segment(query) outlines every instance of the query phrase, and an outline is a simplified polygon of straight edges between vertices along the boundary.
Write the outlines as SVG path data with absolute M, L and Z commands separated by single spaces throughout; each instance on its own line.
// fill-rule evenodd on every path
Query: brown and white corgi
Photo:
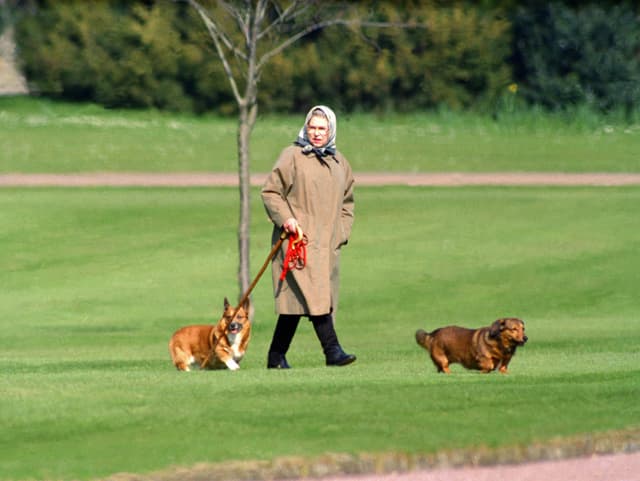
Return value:
M 224 297 L 224 312 L 222 317 L 216 325 L 192 325 L 183 327 L 175 332 L 169 341 L 169 349 L 173 363 L 179 371 L 188 371 L 192 368 L 209 369 L 225 369 L 236 370 L 240 368 L 239 363 L 245 355 L 251 332 L 251 323 L 248 316 L 249 310 L 249 300 L 236 310 Z

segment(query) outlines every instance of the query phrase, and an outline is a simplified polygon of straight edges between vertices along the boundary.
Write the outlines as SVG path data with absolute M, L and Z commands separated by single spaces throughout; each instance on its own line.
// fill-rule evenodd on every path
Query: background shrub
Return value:
M 348 110 L 395 110 L 402 111 L 428 109 L 443 105 L 453 109 L 474 108 L 495 97 L 511 79 L 508 64 L 510 31 L 508 22 L 492 13 L 484 13 L 478 9 L 456 5 L 446 8 L 433 6 L 425 2 L 403 10 L 401 5 L 389 2 L 381 5 L 374 20 L 392 23 L 415 23 L 425 25 L 425 28 L 365 28 L 361 31 L 346 32 L 340 28 L 327 28 L 315 38 L 305 39 L 301 48 L 286 54 L 284 62 L 293 61 L 295 66 L 305 65 L 303 69 L 293 68 L 293 89 L 298 95 L 291 107 L 298 110 L 313 102 L 314 95 L 328 99 L 338 99 L 341 108 Z
M 443 105 L 456 109 L 474 107 L 492 97 L 511 79 L 506 59 L 509 54 L 509 23 L 490 12 L 460 5 L 437 8 L 427 1 L 401 3 L 380 1 L 375 20 L 394 22 L 424 22 L 428 28 L 402 29 L 368 29 L 353 31 L 340 27 L 329 28 L 305 38 L 271 62 L 264 73 L 260 87 L 261 108 L 265 111 L 286 111 L 304 109 L 311 103 L 327 101 L 340 108 L 351 110 L 387 109 L 412 110 Z M 202 22 L 187 5 L 168 2 L 120 2 L 114 0 L 90 3 L 70 0 L 66 2 L 40 2 L 32 15 L 22 18 L 18 25 L 17 34 L 24 70 L 33 90 L 44 95 L 79 101 L 89 100 L 113 107 L 155 107 L 160 109 L 229 112 L 236 108 L 227 81 Z
M 437 109 L 497 111 L 524 102 L 554 110 L 584 105 L 599 112 L 623 109 L 629 114 L 640 106 L 640 27 L 635 6 L 629 2 L 606 2 L 602 4 L 520 2 L 489 0 L 477 3 L 424 0 L 384 1 L 348 4 L 360 8 L 375 21 L 421 24 L 421 28 L 356 28 L 330 27 L 305 37 L 271 61 L 262 75 L 258 98 L 263 112 L 300 112 L 313 103 L 329 103 L 342 111 L 410 111 Z M 24 71 L 32 90 L 46 96 L 75 101 L 91 101 L 113 107 L 155 108 L 180 111 L 231 113 L 237 109 L 228 82 L 203 22 L 187 3 L 155 0 L 137 1 L 107 0 L 99 2 L 30 0 L 17 18 L 16 35 Z M 328 1 L 324 6 L 335 8 L 337 3 Z
M 640 102 L 640 24 L 635 11 L 629 4 L 609 5 L 589 4 L 577 7 L 570 7 L 561 3 L 551 3 L 518 9 L 513 21 L 514 35 L 514 74 L 521 86 L 522 93 L 530 103 L 540 104 L 553 109 L 575 105 L 585 104 L 599 111 L 604 111 L 621 108 L 629 111 Z

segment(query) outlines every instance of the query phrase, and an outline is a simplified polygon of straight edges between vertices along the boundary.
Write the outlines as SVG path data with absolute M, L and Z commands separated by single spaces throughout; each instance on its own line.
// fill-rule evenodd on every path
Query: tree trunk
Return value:
M 257 118 L 258 103 L 257 98 L 259 75 L 256 62 L 256 51 L 259 25 L 262 20 L 264 7 L 260 1 L 255 10 L 263 12 L 259 16 L 254 12 L 250 27 L 245 38 L 246 42 L 247 62 L 247 73 L 244 98 L 238 97 L 239 115 L 238 142 L 239 176 L 240 208 L 239 230 L 238 234 L 239 244 L 239 273 L 240 297 L 244 294 L 251 283 L 250 274 L 250 213 L 251 209 L 250 194 L 251 189 L 250 178 L 250 144 L 251 134 Z
M 249 143 L 251 127 L 248 124 L 248 108 L 245 106 L 240 108 L 239 117 L 238 136 L 237 140 L 238 144 L 238 167 L 240 200 L 239 206 L 238 241 L 239 263 L 238 278 L 241 297 L 250 284 L 250 262 L 249 258 L 250 254 L 249 242 L 250 238 L 249 232 L 250 224 L 250 198 L 249 193 L 250 189 L 249 172 L 250 147 Z
M 251 283 L 250 270 L 250 242 L 251 206 L 250 195 L 251 191 L 250 174 L 250 140 L 257 114 L 257 105 L 254 100 L 250 105 L 243 103 L 239 108 L 238 147 L 238 160 L 240 205 L 238 238 L 239 256 L 239 265 L 238 278 L 240 291 L 239 298 L 245 293 Z

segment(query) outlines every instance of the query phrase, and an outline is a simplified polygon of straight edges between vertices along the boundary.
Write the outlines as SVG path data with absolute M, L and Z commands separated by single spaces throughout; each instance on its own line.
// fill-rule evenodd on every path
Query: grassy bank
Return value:
M 569 114 L 552 115 L 534 111 L 505 114 L 496 119 L 479 115 L 450 113 L 377 116 L 361 114 L 339 116 L 338 146 L 347 155 L 356 171 L 436 172 L 441 171 L 482 172 L 507 171 L 578 172 L 640 172 L 640 125 L 626 123 L 615 118 L 599 117 L 579 110 Z M 184 171 L 237 172 L 236 136 L 237 122 L 232 118 L 182 116 L 156 112 L 110 111 L 97 106 L 64 104 L 28 98 L 0 98 L 0 172 L 56 172 L 135 171 L 171 172 Z M 260 116 L 252 138 L 252 172 L 268 172 L 282 148 L 294 140 L 305 116 L 302 112 L 296 116 Z

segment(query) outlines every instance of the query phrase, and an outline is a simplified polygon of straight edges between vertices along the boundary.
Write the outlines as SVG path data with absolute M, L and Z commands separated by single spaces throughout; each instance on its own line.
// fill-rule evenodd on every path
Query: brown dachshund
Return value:
M 235 370 L 239 369 L 239 363 L 244 356 L 250 338 L 251 324 L 248 314 L 249 310 L 249 300 L 236 310 L 225 297 L 223 316 L 216 325 L 193 325 L 184 327 L 175 332 L 169 341 L 169 349 L 172 360 L 177 369 L 183 371 L 188 371 L 192 368 L 213 369 L 226 369 Z
M 421 329 L 417 330 L 415 335 L 417 343 L 429 352 L 432 360 L 439 372 L 450 373 L 449 364 L 458 362 L 468 369 L 476 369 L 486 373 L 498 369 L 502 374 L 507 373 L 507 367 L 518 346 L 524 345 L 528 339 L 525 333 L 524 321 L 517 318 L 502 318 L 497 320 L 490 326 L 477 329 L 471 329 L 455 326 L 450 326 L 437 329 L 430 333 Z

